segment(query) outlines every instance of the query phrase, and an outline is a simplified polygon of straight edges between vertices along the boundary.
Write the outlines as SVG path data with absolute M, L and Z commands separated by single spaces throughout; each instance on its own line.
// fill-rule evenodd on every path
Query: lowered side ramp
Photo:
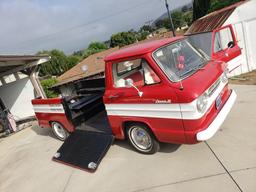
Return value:
M 114 140 L 114 137 L 111 135 L 97 132 L 77 130 L 67 138 L 63 144 L 56 153 L 53 158 L 54 161 L 62 163 L 76 168 L 92 172 L 96 171 L 102 159 L 110 147 Z

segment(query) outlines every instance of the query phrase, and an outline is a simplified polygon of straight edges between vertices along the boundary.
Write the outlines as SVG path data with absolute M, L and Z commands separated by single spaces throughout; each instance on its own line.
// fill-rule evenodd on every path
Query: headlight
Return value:
M 201 113 L 203 113 L 205 110 L 207 106 L 208 100 L 207 101 L 208 97 L 206 93 L 202 95 L 197 99 L 197 110 Z
M 229 73 L 228 69 L 226 69 L 223 74 L 221 78 L 221 79 L 223 83 L 227 83 L 228 81 L 228 73 Z

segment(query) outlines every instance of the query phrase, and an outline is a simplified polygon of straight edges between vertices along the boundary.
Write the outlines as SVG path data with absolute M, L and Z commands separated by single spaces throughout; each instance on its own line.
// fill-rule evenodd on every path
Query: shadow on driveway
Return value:
M 41 128 L 37 125 L 33 125 L 31 129 L 38 135 L 42 136 L 46 136 L 51 137 L 55 139 L 57 139 L 54 135 L 51 129 L 49 128 Z
M 157 152 L 164 153 L 171 153 L 176 151 L 181 145 L 175 144 L 164 143 L 160 143 L 160 150 Z M 113 145 L 117 145 L 123 148 L 130 150 L 135 151 L 132 146 L 131 147 L 127 140 L 115 140 L 113 144 Z

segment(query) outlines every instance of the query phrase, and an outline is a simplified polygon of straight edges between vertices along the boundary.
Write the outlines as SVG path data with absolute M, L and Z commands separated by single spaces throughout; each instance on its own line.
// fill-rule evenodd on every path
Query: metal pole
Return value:
M 167 0 L 165 0 L 165 3 L 168 15 L 169 20 L 171 25 L 171 29 L 173 33 L 173 37 L 175 37 L 176 36 L 174 26 L 171 15 L 169 10 L 169 6 Z

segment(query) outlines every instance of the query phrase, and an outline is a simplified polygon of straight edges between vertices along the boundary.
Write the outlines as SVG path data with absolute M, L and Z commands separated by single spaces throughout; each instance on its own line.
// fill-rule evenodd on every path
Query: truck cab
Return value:
M 228 87 L 228 71 L 226 63 L 209 57 L 201 50 L 192 45 L 186 37 L 180 37 L 170 38 L 153 41 L 135 45 L 121 49 L 109 55 L 105 59 L 105 83 L 106 87 L 103 99 L 109 122 L 114 136 L 118 139 L 128 139 L 131 145 L 141 153 L 155 153 L 159 148 L 159 142 L 185 144 L 193 144 L 210 139 L 218 130 L 227 116 L 233 105 L 236 99 L 236 93 Z

